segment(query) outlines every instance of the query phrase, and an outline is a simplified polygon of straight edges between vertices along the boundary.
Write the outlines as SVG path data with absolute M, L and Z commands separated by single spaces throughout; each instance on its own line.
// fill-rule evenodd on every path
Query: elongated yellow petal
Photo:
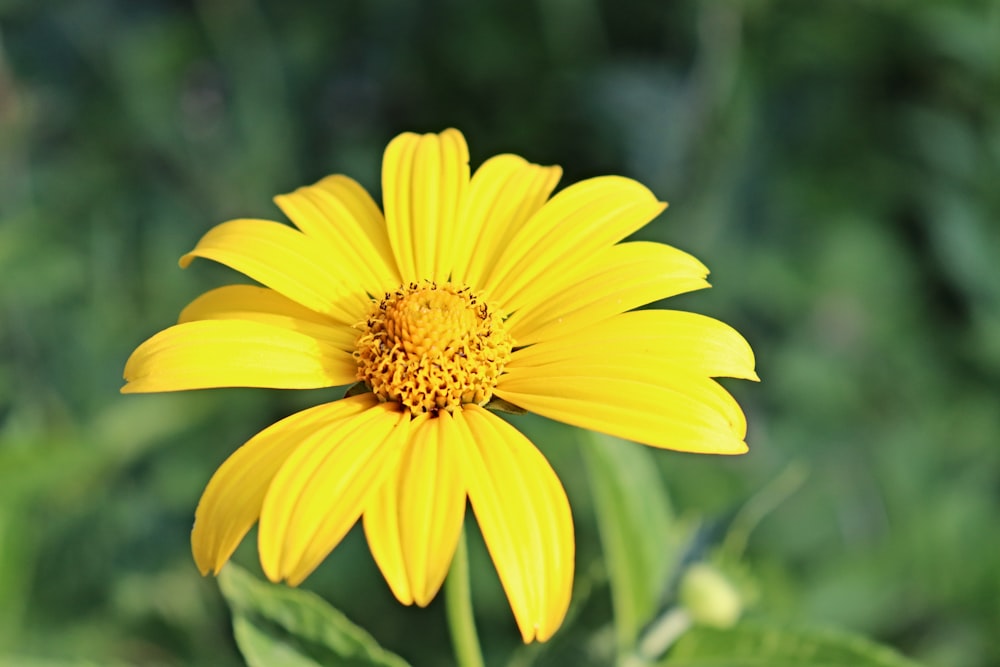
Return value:
M 450 129 L 438 134 L 417 135 L 412 133 L 399 134 L 387 147 L 383 163 L 383 196 L 388 234 L 404 282 L 427 280 L 442 282 L 448 279 L 454 263 L 454 241 L 460 221 L 458 217 L 469 183 L 468 149 L 463 135 L 458 130 Z
M 576 281 L 582 268 L 596 253 L 617 242 L 646 224 L 665 208 L 646 187 L 628 178 L 606 176 L 587 180 L 568 187 L 543 206 L 519 231 L 504 250 L 492 274 L 487 277 L 486 291 L 508 312 L 514 312 L 530 301 L 537 303 Z
M 584 277 L 558 293 L 547 296 L 542 303 L 529 301 L 506 322 L 512 335 L 522 346 L 576 332 L 612 316 L 655 301 L 689 291 L 708 287 L 706 267 L 694 257 L 668 245 L 648 242 L 622 243 L 605 249 L 580 273 Z M 532 295 L 542 294 L 540 289 Z
M 364 530 L 370 551 L 392 592 L 399 602 L 405 605 L 414 604 L 414 596 L 410 582 L 400 538 L 401 531 L 400 516 L 398 510 L 400 493 L 398 481 L 400 477 L 399 462 L 397 468 L 388 471 L 382 485 L 369 499 L 369 504 L 364 510 L 362 521 Z M 410 434 L 418 428 L 420 423 L 428 419 L 429 415 L 423 414 L 410 421 Z
M 322 247 L 302 233 L 285 225 L 273 221 L 241 219 L 220 224 L 208 231 L 193 250 L 181 258 L 180 265 L 186 268 L 195 257 L 203 257 L 226 265 L 250 277 L 308 308 L 331 317 L 342 323 L 352 325 L 363 319 L 371 303 L 358 280 L 351 275 L 347 267 L 339 266 L 326 255 Z
M 316 388 L 348 384 L 355 380 L 357 364 L 351 355 L 327 341 L 266 323 L 238 320 L 202 320 L 175 325 L 159 332 L 139 346 L 126 362 L 124 377 L 128 384 L 121 389 L 123 393 L 157 392 L 220 387 Z
M 465 512 L 466 494 L 461 465 L 461 450 L 467 446 L 451 414 L 443 411 L 437 418 L 424 418 L 414 422 L 409 444 L 396 469 L 387 476 L 383 485 L 365 510 L 364 527 L 372 554 L 396 597 L 405 604 L 413 602 L 421 606 L 428 605 L 440 588 L 449 569 L 457 544 Z
M 262 503 L 272 480 L 288 457 L 305 441 L 316 432 L 339 420 L 348 418 L 374 406 L 376 402 L 371 393 L 317 406 L 285 418 L 259 433 L 234 452 L 219 468 L 211 478 L 199 502 L 192 532 L 192 549 L 195 561 L 202 574 L 218 573 L 251 527 L 259 518 Z
M 414 241 L 411 220 L 413 218 L 411 197 L 412 163 L 421 136 L 413 133 L 403 133 L 394 138 L 384 151 L 382 170 L 383 207 L 385 214 L 388 234 L 396 263 L 404 280 L 414 280 L 417 272 L 412 249 Z
M 295 192 L 275 197 L 275 201 L 292 222 L 309 237 L 320 243 L 328 262 L 342 266 L 357 279 L 367 293 L 377 296 L 398 286 L 401 280 L 390 245 L 382 213 L 366 191 L 354 180 L 342 175 L 332 175 L 311 186 L 298 188 Z
M 301 332 L 318 339 L 330 342 L 338 348 L 350 353 L 358 336 L 358 330 L 307 308 L 268 288 L 249 285 L 229 285 L 212 290 L 198 297 L 183 309 L 179 317 L 179 323 L 192 321 L 218 319 L 249 320 Z
M 644 368 L 652 363 L 662 367 L 665 374 L 676 368 L 687 374 L 714 377 L 732 377 L 757 380 L 753 350 L 742 335 L 725 323 L 703 315 L 681 311 L 659 310 L 644 310 L 620 314 L 567 335 L 525 347 L 516 351 L 507 365 L 508 372 L 518 368 L 535 367 L 542 368 L 554 364 L 606 359 L 617 365 Z
M 317 567 L 360 517 L 369 495 L 382 481 L 387 465 L 391 466 L 403 446 L 409 418 L 392 403 L 380 403 L 361 413 L 333 423 L 310 434 L 287 459 L 273 479 L 261 507 L 258 546 L 263 571 L 273 582 L 287 579 L 290 585 L 297 585 Z
M 180 323 L 206 319 L 245 319 L 242 314 L 270 314 L 311 321 L 318 324 L 329 325 L 336 322 L 327 316 L 305 307 L 271 289 L 257 286 L 240 284 L 220 287 L 202 294 L 183 309 L 178 319 Z
M 631 362 L 619 363 L 612 356 L 594 361 L 578 360 L 547 364 L 541 367 L 517 368 L 502 376 L 495 392 L 501 398 L 532 412 L 563 422 L 657 447 L 697 453 L 735 454 L 745 453 L 746 420 L 738 404 L 718 383 L 703 376 L 691 374 L 652 357 L 640 367 Z
M 527 220 L 541 208 L 556 185 L 561 175 L 560 167 L 544 167 L 530 163 L 518 156 L 506 154 L 493 157 L 482 164 L 472 176 L 469 193 L 460 216 L 461 224 L 456 231 L 453 280 L 475 286 L 483 284 L 485 276 L 489 276 L 502 251 Z
M 468 433 L 462 449 L 470 501 L 489 551 L 525 642 L 547 640 L 561 625 L 570 601 L 574 568 L 574 533 L 569 504 L 560 482 L 541 452 L 518 431 L 498 417 L 475 405 L 466 405 L 457 420 Z

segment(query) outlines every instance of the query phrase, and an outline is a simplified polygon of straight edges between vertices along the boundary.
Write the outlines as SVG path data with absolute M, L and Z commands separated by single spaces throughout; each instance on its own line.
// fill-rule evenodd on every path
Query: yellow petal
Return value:
M 427 605 L 439 590 L 449 569 L 457 544 L 465 512 L 466 491 L 461 473 L 461 451 L 466 445 L 451 413 L 443 412 L 437 417 L 414 420 L 410 441 L 397 467 L 387 475 L 381 488 L 372 498 L 364 513 L 364 529 L 374 558 L 394 594 L 404 604 Z
M 317 406 L 285 418 L 259 433 L 234 452 L 218 469 L 209 482 L 198 505 L 191 539 L 194 558 L 202 574 L 210 572 L 217 574 L 254 523 L 258 520 L 263 500 L 272 480 L 282 465 L 300 444 L 316 432 L 339 420 L 348 418 L 372 407 L 376 402 L 371 393 Z
M 498 417 L 475 405 L 466 405 L 457 421 L 468 432 L 463 450 L 469 498 L 485 541 L 525 642 L 547 640 L 561 625 L 570 601 L 574 568 L 574 533 L 569 504 L 561 483 L 544 457 L 522 434 Z
M 201 320 L 222 319 L 249 320 L 301 332 L 318 339 L 330 342 L 338 348 L 347 352 L 352 352 L 359 332 L 355 328 L 342 324 L 331 318 L 304 307 L 271 289 L 249 285 L 229 285 L 212 290 L 198 297 L 183 309 L 179 317 L 179 323 Z
M 492 274 L 488 276 L 485 291 L 510 313 L 532 301 L 537 302 L 576 281 L 582 266 L 597 253 L 619 241 L 646 224 L 660 213 L 667 205 L 658 201 L 648 189 L 635 181 L 615 175 L 586 180 L 568 187 L 543 206 L 520 230 L 505 248 Z
M 371 303 L 358 280 L 350 274 L 348 267 L 336 264 L 337 257 L 328 257 L 323 248 L 304 234 L 285 225 L 272 221 L 243 219 L 222 223 L 208 231 L 193 250 L 181 258 L 180 265 L 186 268 L 195 257 L 203 257 L 226 265 L 273 289 L 307 308 L 329 316 L 342 323 L 351 325 L 365 318 Z
M 339 420 L 311 433 L 287 459 L 271 482 L 261 508 L 258 547 L 263 571 L 274 582 L 287 579 L 290 585 L 297 585 L 321 563 L 359 518 L 373 488 L 378 487 L 388 465 L 392 464 L 404 444 L 409 416 L 392 403 L 379 403 L 359 414 Z
M 545 296 L 542 301 L 530 300 L 507 321 L 509 331 L 520 346 L 578 331 L 609 317 L 664 298 L 710 286 L 705 279 L 709 272 L 702 263 L 692 256 L 668 245 L 649 242 L 632 242 L 615 245 L 605 249 L 581 271 L 582 279 L 553 294 L 545 295 L 543 290 L 533 290 L 532 297 Z
M 251 319 L 254 314 L 273 314 L 329 325 L 336 321 L 329 317 L 305 307 L 271 289 L 252 285 L 229 285 L 211 290 L 198 297 L 183 309 L 179 317 L 179 322 L 184 322 L 208 319 Z M 242 317 L 246 312 L 250 317 Z
M 689 312 L 665 310 L 644 310 L 620 314 L 566 335 L 515 350 L 506 369 L 537 367 L 580 359 L 608 359 L 620 366 L 645 367 L 651 362 L 672 368 L 680 369 L 686 373 L 711 377 L 731 377 L 756 380 L 754 353 L 749 344 L 735 329 L 716 319 Z
M 298 332 L 264 323 L 239 320 L 201 320 L 172 326 L 154 335 L 139 346 L 126 362 L 124 377 L 128 384 L 121 389 L 123 393 L 157 392 L 222 387 L 316 388 L 348 384 L 355 380 L 357 364 L 351 355 L 327 341 Z
M 383 196 L 388 234 L 404 282 L 427 280 L 442 282 L 448 279 L 454 263 L 454 239 L 461 221 L 457 218 L 469 184 L 468 149 L 463 135 L 458 130 L 450 129 L 438 134 L 420 135 L 405 133 L 395 138 L 386 149 L 383 162 Z
M 399 485 L 400 473 L 397 462 L 397 468 L 387 471 L 382 485 L 369 499 L 369 504 L 364 510 L 362 521 L 364 530 L 370 551 L 392 592 L 399 602 L 407 606 L 415 603 L 400 539 L 400 519 L 398 510 L 400 490 Z M 423 421 L 430 417 L 424 414 L 411 421 L 410 426 L 410 433 Z
M 342 175 L 332 175 L 311 186 L 298 188 L 295 192 L 275 197 L 275 201 L 292 222 L 309 237 L 322 245 L 324 254 L 328 256 L 328 262 L 340 265 L 354 275 L 367 293 L 378 296 L 399 286 L 401 281 L 392 253 L 382 213 L 366 191 L 354 180 Z
M 528 219 L 540 209 L 556 185 L 561 175 L 561 170 L 558 166 L 544 167 L 529 163 L 521 157 L 507 154 L 493 157 L 482 164 L 472 176 L 468 195 L 460 217 L 462 223 L 456 231 L 453 281 L 477 287 L 484 282 L 484 276 L 490 275 L 500 254 Z
M 605 359 L 581 359 L 548 364 L 544 366 L 512 369 L 501 377 L 495 392 L 501 398 L 532 412 L 563 422 L 657 447 L 697 453 L 738 454 L 745 452 L 746 420 L 738 404 L 717 382 L 700 375 L 693 375 L 652 357 L 643 364 L 620 363 L 611 354 Z

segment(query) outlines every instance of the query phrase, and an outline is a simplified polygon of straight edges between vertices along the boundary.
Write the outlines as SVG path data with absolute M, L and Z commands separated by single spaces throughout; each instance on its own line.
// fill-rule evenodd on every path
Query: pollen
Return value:
M 383 402 L 393 401 L 408 408 L 413 415 L 457 410 L 464 404 L 485 404 L 491 397 L 497 381 L 510 357 L 513 342 L 504 327 L 503 318 L 480 297 L 468 288 L 445 283 L 412 283 L 384 296 L 375 306 L 361 329 L 354 354 L 358 364 L 357 377 Z

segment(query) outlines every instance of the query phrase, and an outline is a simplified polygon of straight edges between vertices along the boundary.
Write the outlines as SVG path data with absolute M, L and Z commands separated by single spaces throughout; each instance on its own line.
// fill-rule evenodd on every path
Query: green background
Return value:
M 100 665 L 236 665 L 241 663 L 216 583 L 197 574 L 187 544 L 194 507 L 209 476 L 228 453 L 267 423 L 338 393 L 226 390 L 146 397 L 117 395 L 124 359 L 141 340 L 171 323 L 190 298 L 236 277 L 206 261 L 182 272 L 175 262 L 212 225 L 233 217 L 281 218 L 270 197 L 334 172 L 349 173 L 377 194 L 382 148 L 399 131 L 459 127 L 469 140 L 473 166 L 502 151 L 565 167 L 565 183 L 608 172 L 638 178 L 672 206 L 638 235 L 692 251 L 712 269 L 713 290 L 675 299 L 667 305 L 719 316 L 745 333 L 757 352 L 761 384 L 726 382 L 748 411 L 750 454 L 732 460 L 664 452 L 657 456 L 678 513 L 723 520 L 791 465 L 809 473 L 802 487 L 764 519 L 749 539 L 745 575 L 755 593 L 754 614 L 858 630 L 936 667 L 984 667 L 1000 663 L 1000 269 L 1000 2 L 717 0 L 668 2 L 624 0 L 282 2 L 258 0 L 167 2 L 1 0 L 0 5 L 0 664 L 56 664 L 85 657 Z M 440 599 L 423 611 L 395 603 L 356 531 L 306 583 L 415 665 L 446 664 L 449 649 Z M 578 625 L 555 639 L 582 654 L 611 611 L 577 433 L 544 420 L 518 417 L 517 422 L 549 455 L 568 488 L 577 523 L 580 577 L 594 579 Z M 518 641 L 512 618 L 480 543 L 473 542 L 476 605 L 487 653 L 504 655 Z M 257 571 L 252 537 L 236 559 Z

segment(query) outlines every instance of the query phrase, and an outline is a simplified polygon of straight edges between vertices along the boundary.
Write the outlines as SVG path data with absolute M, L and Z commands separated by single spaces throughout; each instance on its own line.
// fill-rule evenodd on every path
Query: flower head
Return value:
M 238 219 L 213 227 L 180 262 L 185 267 L 197 256 L 226 264 L 264 286 L 231 285 L 205 293 L 182 311 L 179 322 L 139 345 L 125 366 L 126 392 L 155 392 L 217 387 L 318 388 L 358 383 L 347 397 L 294 414 L 264 430 L 233 453 L 213 475 L 199 504 L 192 536 L 194 558 L 203 573 L 220 570 L 253 524 L 259 522 L 258 547 L 263 570 L 270 579 L 297 585 L 315 569 L 360 518 L 375 560 L 394 594 L 402 603 L 425 605 L 436 595 L 450 566 L 469 500 L 525 641 L 548 639 L 560 625 L 569 603 L 574 563 L 574 536 L 569 504 L 561 484 L 545 458 L 518 430 L 483 407 L 494 398 L 547 417 L 658 447 L 693 452 L 732 454 L 745 452 L 745 420 L 739 405 L 712 377 L 755 378 L 753 352 L 738 332 L 717 320 L 686 312 L 634 308 L 708 285 L 706 268 L 689 254 L 656 242 L 620 242 L 666 208 L 648 189 L 633 180 L 611 176 L 584 180 L 551 197 L 561 169 L 535 165 L 511 154 L 490 158 L 470 178 L 466 140 L 456 129 L 437 134 L 401 134 L 386 148 L 382 177 L 384 214 L 359 184 L 339 174 L 275 199 L 296 228 L 272 221 Z

